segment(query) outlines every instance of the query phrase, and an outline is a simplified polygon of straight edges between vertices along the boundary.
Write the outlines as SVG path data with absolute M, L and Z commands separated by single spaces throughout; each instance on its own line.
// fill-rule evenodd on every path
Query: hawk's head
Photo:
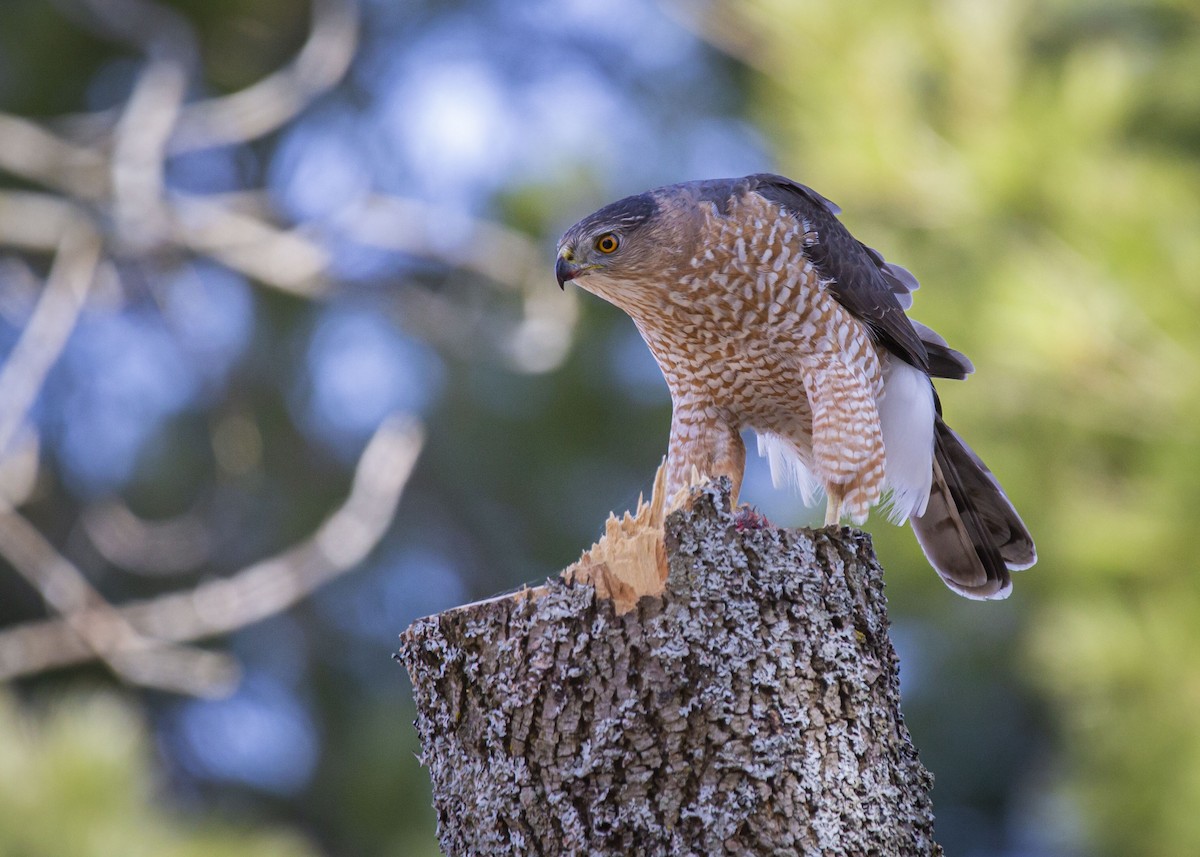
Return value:
M 602 208 L 568 229 L 560 241 L 555 269 L 558 282 L 562 288 L 567 281 L 586 277 L 589 281 L 580 285 L 611 300 L 614 296 L 605 286 L 627 283 L 652 282 L 656 280 L 655 272 L 662 272 L 661 256 L 670 243 L 661 241 L 658 234 L 663 224 L 660 201 L 650 192 L 623 199 Z

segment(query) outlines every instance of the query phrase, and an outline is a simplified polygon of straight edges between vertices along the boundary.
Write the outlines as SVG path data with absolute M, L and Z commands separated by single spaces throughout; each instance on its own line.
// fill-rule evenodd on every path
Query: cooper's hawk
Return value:
M 847 518 L 859 525 L 886 494 L 890 497 L 890 517 L 897 523 L 909 520 L 929 561 L 951 589 L 973 599 L 998 599 L 1011 592 L 1010 570 L 1026 569 L 1036 561 L 1034 541 L 988 468 L 945 423 L 931 377 L 962 379 L 974 370 L 970 362 L 933 331 L 905 316 L 918 284 L 911 274 L 856 240 L 836 218 L 841 209 L 810 188 L 777 175 L 760 174 L 743 178 L 692 182 L 660 188 L 610 204 L 569 228 L 559 243 L 556 273 L 560 286 L 571 280 L 628 312 L 654 355 L 671 391 L 673 410 L 667 466 L 668 496 L 685 485 L 694 468 L 703 476 L 729 476 L 736 501 L 746 460 L 740 431 L 753 428 L 776 483 L 793 479 L 808 504 L 819 487 L 827 494 L 827 526 Z

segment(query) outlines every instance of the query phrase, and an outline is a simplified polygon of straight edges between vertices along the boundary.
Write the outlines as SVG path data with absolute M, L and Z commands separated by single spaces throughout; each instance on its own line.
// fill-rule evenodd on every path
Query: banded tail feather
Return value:
M 1006 599 L 1012 588 L 1010 572 L 1028 568 L 1036 562 L 1036 553 L 1031 536 L 998 482 L 983 462 L 937 414 L 935 418 L 935 441 L 933 483 L 924 514 L 910 518 L 910 523 L 926 556 L 943 581 L 953 590 L 968 598 L 984 600 Z

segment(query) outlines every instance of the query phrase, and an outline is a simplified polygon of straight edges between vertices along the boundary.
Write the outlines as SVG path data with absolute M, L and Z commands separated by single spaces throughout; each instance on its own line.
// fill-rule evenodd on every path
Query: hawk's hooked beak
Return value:
M 572 261 L 569 252 L 565 251 L 558 256 L 555 266 L 555 272 L 557 281 L 561 289 L 565 289 L 565 283 L 578 277 L 583 271 L 584 267 Z

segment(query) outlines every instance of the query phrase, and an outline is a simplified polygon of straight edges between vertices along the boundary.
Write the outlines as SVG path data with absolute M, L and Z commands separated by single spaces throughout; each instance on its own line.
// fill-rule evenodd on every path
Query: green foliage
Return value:
M 760 71 L 755 108 L 775 136 L 782 170 L 812 183 L 844 206 L 848 224 L 890 258 L 913 269 L 925 284 L 913 311 L 974 358 L 979 377 L 966 385 L 941 385 L 948 418 L 986 456 L 1029 522 L 1040 547 L 1040 566 L 1017 581 L 1016 606 L 1037 600 L 1019 637 L 1021 675 L 1050 699 L 1066 742 L 1060 788 L 1075 796 L 1098 848 L 1113 855 L 1189 854 L 1200 839 L 1200 700 L 1200 599 L 1192 524 L 1200 493 L 1195 475 L 1200 458 L 1200 328 L 1197 309 L 1200 237 L 1200 18 L 1188 4 L 1059 2 L 801 3 L 769 0 L 742 9 Z M 904 604 L 910 578 L 892 575 L 893 598 Z
M 47 706 L 39 716 L 21 710 L 8 695 L 0 696 L 0 853 L 14 857 L 213 857 L 251 855 L 258 857 L 304 857 L 317 853 L 298 835 L 285 831 L 250 830 L 211 818 L 198 820 L 171 811 L 155 802 L 158 789 L 143 725 L 132 707 L 105 693 L 67 697 Z

